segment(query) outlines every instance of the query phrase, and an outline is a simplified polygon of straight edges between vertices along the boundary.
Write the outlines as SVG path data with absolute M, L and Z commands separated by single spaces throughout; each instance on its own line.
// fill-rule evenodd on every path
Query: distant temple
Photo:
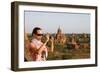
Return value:
M 57 34 L 55 36 L 55 44 L 59 44 L 64 45 L 66 42 L 66 37 L 64 33 L 63 35 L 61 28 L 59 27 L 57 31 Z

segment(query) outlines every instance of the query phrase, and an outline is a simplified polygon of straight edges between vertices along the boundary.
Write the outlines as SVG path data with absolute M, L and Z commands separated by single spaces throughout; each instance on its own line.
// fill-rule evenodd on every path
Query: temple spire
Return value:
M 59 24 L 58 33 L 61 33 L 62 32 L 60 26 Z

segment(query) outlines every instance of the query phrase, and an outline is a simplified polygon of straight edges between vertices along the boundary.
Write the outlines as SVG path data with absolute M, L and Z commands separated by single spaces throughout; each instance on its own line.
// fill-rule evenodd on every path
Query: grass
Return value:
M 88 48 L 84 49 L 86 48 L 78 49 L 73 49 L 61 48 L 63 49 L 59 48 L 61 49 L 57 48 L 59 49 L 56 48 L 54 52 L 54 53 L 49 52 L 48 59 L 49 60 L 59 60 L 72 59 L 81 59 L 90 58 L 90 49 Z

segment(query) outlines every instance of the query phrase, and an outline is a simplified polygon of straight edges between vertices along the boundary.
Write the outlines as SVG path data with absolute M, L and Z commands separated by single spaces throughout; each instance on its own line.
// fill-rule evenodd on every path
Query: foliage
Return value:
M 73 34 L 75 35 L 71 34 L 65 34 L 67 39 L 65 44 L 64 45 L 53 43 L 55 44 L 54 47 L 54 52 L 53 53 L 51 52 L 48 53 L 48 58 L 46 59 L 51 60 L 58 60 L 73 59 L 79 59 L 90 58 L 90 34 L 86 34 L 85 33 L 81 34 Z M 73 48 L 75 47 L 75 45 L 71 44 L 68 43 L 72 41 L 71 40 L 74 38 L 79 47 L 78 49 Z M 28 35 L 30 42 L 32 38 L 32 36 L 30 34 Z M 50 44 L 49 41 L 47 46 L 51 47 L 50 46 Z M 45 38 L 43 38 L 42 40 L 44 43 L 45 39 Z M 54 34 L 53 35 L 54 37 Z

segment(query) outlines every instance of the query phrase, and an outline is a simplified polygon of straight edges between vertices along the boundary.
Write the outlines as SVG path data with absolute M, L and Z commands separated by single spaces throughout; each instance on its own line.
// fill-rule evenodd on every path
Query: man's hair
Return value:
M 35 27 L 32 32 L 32 37 L 33 35 L 33 34 L 37 34 L 38 29 L 39 30 L 43 30 L 41 28 L 37 27 Z

